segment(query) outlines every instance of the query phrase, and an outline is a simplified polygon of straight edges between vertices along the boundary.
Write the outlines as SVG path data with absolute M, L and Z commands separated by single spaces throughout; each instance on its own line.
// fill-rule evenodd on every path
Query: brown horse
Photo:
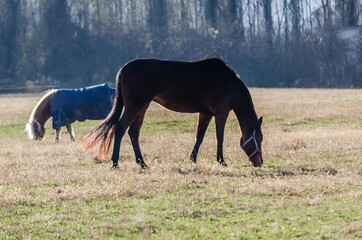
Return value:
M 254 166 L 261 166 L 263 162 L 261 144 L 263 138 L 261 128 L 262 118 L 258 119 L 255 112 L 251 96 L 247 88 L 232 69 L 219 59 L 214 58 L 193 62 L 173 61 L 153 59 L 137 59 L 128 63 L 118 72 L 116 80 L 116 96 L 114 105 L 110 113 L 104 121 L 81 141 L 80 145 L 83 150 L 88 151 L 101 141 L 98 159 L 104 159 L 108 152 L 114 136 L 115 141 L 113 150 L 112 159 L 114 168 L 118 167 L 119 151 L 122 138 L 129 126 L 128 133 L 131 139 L 137 163 L 143 168 L 147 168 L 140 151 L 139 142 L 139 134 L 145 113 L 151 101 L 154 101 L 168 109 L 179 112 L 192 113 L 199 112 L 196 140 L 190 159 L 195 162 L 208 125 L 212 117 L 215 116 L 217 143 L 217 161 L 224 166 L 227 166 L 223 158 L 223 144 L 224 128 L 229 113 L 232 109 L 237 116 L 242 134 L 240 144 Z M 122 115 L 123 106 L 124 110 Z

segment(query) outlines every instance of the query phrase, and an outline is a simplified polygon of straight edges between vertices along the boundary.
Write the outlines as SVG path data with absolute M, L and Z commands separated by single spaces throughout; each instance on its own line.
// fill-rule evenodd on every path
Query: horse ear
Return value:
M 261 126 L 263 118 L 264 117 L 260 117 L 258 120 L 258 122 L 257 122 L 259 126 Z

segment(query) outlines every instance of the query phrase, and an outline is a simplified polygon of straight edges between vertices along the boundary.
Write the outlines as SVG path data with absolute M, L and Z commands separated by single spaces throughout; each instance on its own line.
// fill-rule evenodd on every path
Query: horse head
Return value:
M 44 125 L 49 118 L 51 117 L 50 112 L 50 104 L 57 90 L 50 90 L 42 97 L 32 111 L 32 112 L 28 121 L 25 129 L 28 133 L 29 138 L 35 140 L 42 140 L 45 134 L 45 129 Z
M 262 117 L 258 119 L 256 126 L 251 135 L 247 138 L 243 136 L 241 139 L 240 144 L 241 147 L 247 155 L 253 166 L 258 167 L 260 167 L 263 163 L 262 151 L 261 144 L 263 139 L 262 130 L 261 132 Z
M 35 119 L 33 119 L 33 120 L 27 123 L 26 129 L 28 133 L 29 137 L 30 138 L 34 140 L 42 140 L 45 134 L 45 129 L 44 125 L 40 123 Z

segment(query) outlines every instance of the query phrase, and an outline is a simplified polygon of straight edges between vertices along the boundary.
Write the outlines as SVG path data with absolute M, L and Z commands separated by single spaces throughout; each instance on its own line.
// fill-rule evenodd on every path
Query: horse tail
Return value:
M 89 133 L 80 141 L 79 146 L 83 151 L 88 152 L 93 148 L 94 148 L 97 143 L 100 142 L 100 146 L 99 151 L 94 157 L 102 161 L 106 158 L 114 137 L 115 133 L 116 126 L 119 120 L 122 113 L 123 107 L 124 105 L 122 97 L 121 84 L 121 75 L 125 68 L 122 68 L 118 73 L 116 79 L 116 92 L 114 102 L 112 109 L 108 115 L 99 126 L 98 126 Z

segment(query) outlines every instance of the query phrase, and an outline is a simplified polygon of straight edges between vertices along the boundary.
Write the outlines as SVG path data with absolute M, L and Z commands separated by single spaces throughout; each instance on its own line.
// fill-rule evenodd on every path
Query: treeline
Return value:
M 151 57 L 182 60 L 195 60 L 211 57 L 220 57 L 238 72 L 242 80 L 250 86 L 269 87 L 362 87 L 362 71 L 361 8 L 361 3 L 357 0 L 155 0 L 0 0 L 0 85 L 56 85 L 62 87 L 74 87 L 90 85 L 103 82 L 113 83 L 117 70 L 130 59 Z

